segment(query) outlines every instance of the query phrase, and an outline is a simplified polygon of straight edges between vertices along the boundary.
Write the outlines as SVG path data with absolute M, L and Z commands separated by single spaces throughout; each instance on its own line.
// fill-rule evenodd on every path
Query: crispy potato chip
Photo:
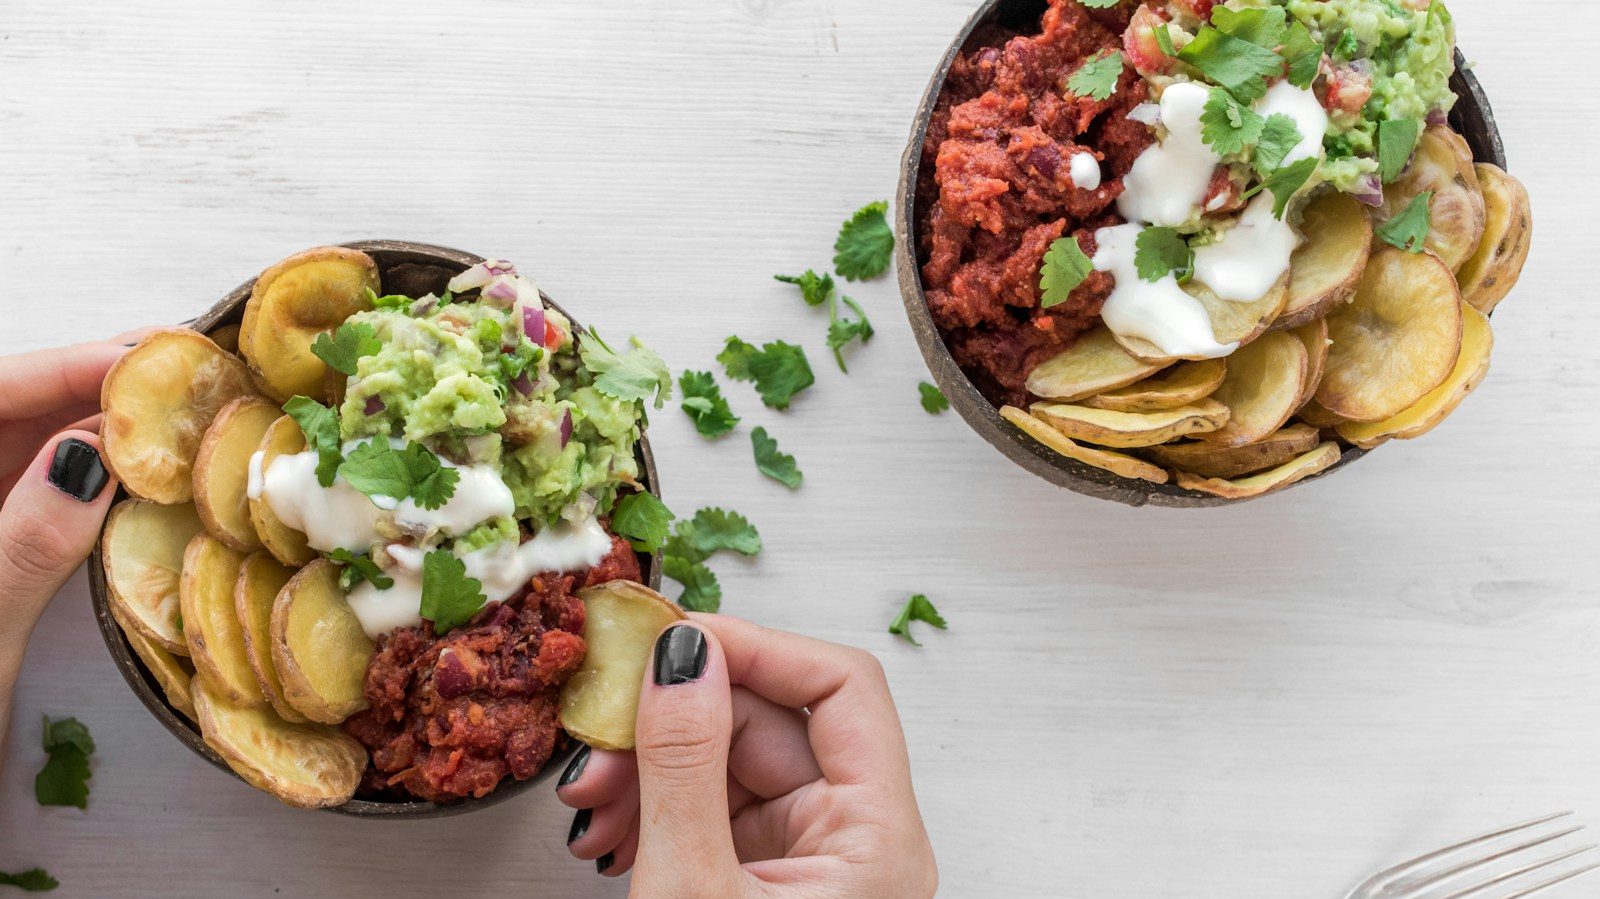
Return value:
M 128 492 L 142 499 L 169 505 L 187 502 L 193 498 L 191 472 L 203 435 L 220 409 L 234 399 L 255 392 L 251 378 L 241 362 L 198 333 L 183 328 L 153 332 L 112 366 L 103 384 L 101 437 L 106 462 Z
M 151 642 L 167 652 L 186 657 L 189 653 L 181 624 L 180 581 L 187 545 L 205 529 L 192 504 L 166 506 L 130 498 L 113 507 L 102 532 L 101 545 L 110 608 Z
M 614 750 L 634 749 L 636 717 L 641 689 L 656 639 L 667 627 L 688 617 L 676 604 L 641 584 L 619 580 L 581 590 L 578 595 L 587 611 L 583 637 L 588 649 L 581 668 L 570 677 L 561 693 L 560 723 L 569 734 L 595 748 Z
M 1443 384 L 1422 398 L 1418 403 L 1389 419 L 1373 423 L 1345 423 L 1337 427 L 1338 434 L 1355 446 L 1370 449 L 1390 439 L 1413 439 L 1430 431 L 1446 419 L 1481 382 L 1488 373 L 1493 346 L 1493 334 L 1486 316 L 1469 306 L 1464 306 L 1464 327 L 1461 353 L 1451 374 Z
M 1438 125 L 1426 128 L 1411 164 L 1399 178 L 1384 189 L 1384 203 L 1378 214 L 1379 220 L 1385 222 L 1404 211 L 1416 197 L 1427 191 L 1434 192 L 1430 203 L 1431 229 L 1424 245 L 1455 273 L 1478 248 L 1485 230 L 1485 202 L 1470 148 L 1462 137 L 1446 126 Z
M 1177 472 L 1177 483 L 1180 487 L 1232 500 L 1250 499 L 1279 491 L 1328 469 L 1338 462 L 1342 454 L 1337 442 L 1325 442 L 1315 449 L 1273 469 L 1238 480 L 1204 478 L 1185 472 Z
M 284 721 L 267 705 L 237 705 L 221 695 L 202 676 L 194 681 L 194 703 L 204 741 L 246 782 L 289 805 L 301 808 L 323 808 L 341 805 L 353 796 L 367 765 L 367 753 L 360 743 L 336 728 L 317 724 L 292 724 Z
M 206 335 L 222 349 L 227 352 L 236 354 L 238 350 L 238 344 L 240 329 L 239 324 L 231 324 L 217 328 Z
M 290 568 L 300 568 L 312 562 L 318 554 L 308 546 L 306 535 L 283 523 L 274 513 L 264 497 L 248 498 L 248 508 L 251 521 L 262 545 L 279 561 Z M 258 448 L 260 454 L 259 471 L 251 472 L 250 477 L 258 480 L 278 456 L 296 454 L 305 450 L 306 446 L 303 434 L 298 424 L 285 414 L 269 427 Z M 249 464 L 255 467 L 257 463 L 253 455 Z
M 1202 399 L 1195 404 L 1161 412 L 1143 413 L 1118 412 L 1070 404 L 1036 403 L 1029 409 L 1034 417 L 1057 430 L 1070 439 L 1108 447 L 1127 448 L 1150 446 L 1193 435 L 1213 431 L 1225 425 L 1228 419 L 1228 411 L 1226 407 L 1210 399 Z
M 1299 411 L 1297 417 L 1306 424 L 1318 429 L 1332 429 L 1348 420 L 1322 407 L 1313 396 Z
M 1125 478 L 1145 480 L 1157 484 L 1164 484 L 1170 479 L 1166 471 L 1129 455 L 1076 444 L 1054 428 L 1029 415 L 1025 410 L 1007 405 L 1000 410 L 1003 417 L 1039 443 L 1063 456 Z
M 1082 400 L 1082 404 L 1093 408 L 1125 412 L 1153 412 L 1169 410 L 1192 404 L 1210 396 L 1222 382 L 1226 372 L 1226 362 L 1221 358 L 1180 364 L 1151 377 L 1124 387 Z
M 1479 164 L 1475 167 L 1485 199 L 1486 215 L 1485 232 L 1477 250 L 1459 270 L 1458 279 L 1464 300 L 1480 312 L 1490 313 L 1507 294 L 1519 278 L 1531 248 L 1531 203 L 1526 189 L 1520 181 L 1493 165 Z
M 1242 345 L 1251 342 L 1273 325 L 1287 302 L 1289 274 L 1285 273 L 1284 278 L 1261 299 L 1252 303 L 1224 301 L 1207 287 L 1194 280 L 1183 286 L 1186 291 L 1200 302 L 1211 319 L 1215 342 L 1223 344 L 1238 343 Z M 1136 357 L 1165 366 L 1174 360 L 1153 344 L 1140 338 L 1118 336 L 1118 341 Z
M 1428 254 L 1414 254 L 1386 246 L 1374 253 L 1353 302 L 1336 309 L 1327 319 L 1332 343 L 1324 377 L 1315 399 L 1329 411 L 1351 421 L 1381 421 L 1412 406 L 1445 381 L 1453 369 L 1460 351 L 1463 322 L 1461 297 L 1454 277 L 1440 260 Z
M 339 247 L 319 247 L 299 253 L 272 266 L 258 278 L 246 306 L 240 334 L 240 351 L 266 392 L 281 404 L 296 395 L 324 398 L 325 363 L 310 351 L 317 335 L 335 329 L 351 315 L 370 308 L 367 291 L 380 287 L 375 261 L 363 252 Z
M 215 691 L 240 704 L 264 704 L 266 700 L 255 679 L 244 642 L 243 632 L 235 611 L 234 589 L 244 557 L 207 533 L 196 535 L 186 549 L 180 587 L 180 597 L 185 635 L 190 656 L 197 671 L 209 679 Z
M 1123 349 L 1108 329 L 1099 326 L 1079 337 L 1072 347 L 1035 367 L 1027 377 L 1026 388 L 1031 395 L 1064 402 L 1071 402 L 1131 384 L 1159 371 L 1163 366 L 1136 359 Z
M 112 605 L 111 613 L 134 652 L 161 688 L 168 704 L 190 720 L 197 720 L 191 692 L 194 670 L 188 659 L 169 652 L 148 638 L 138 629 L 132 625 L 116 607 Z
M 283 686 L 284 695 L 293 708 L 312 721 L 334 725 L 369 706 L 364 691 L 365 674 L 375 646 L 352 611 L 340 583 L 338 566 L 321 558 L 300 571 L 277 596 L 270 623 L 272 657 Z
M 1229 409 L 1229 415 L 1221 426 L 1210 432 L 1201 434 L 1199 439 L 1228 446 L 1244 446 L 1265 438 L 1278 431 L 1300 406 L 1300 396 L 1306 380 L 1309 364 L 1306 346 L 1292 332 L 1274 331 L 1241 348 L 1229 357 L 1227 377 L 1211 399 Z
M 1372 238 L 1372 225 L 1366 207 L 1347 193 L 1330 190 L 1318 196 L 1304 208 L 1301 230 L 1306 240 L 1292 255 L 1287 305 L 1273 327 L 1282 329 L 1298 327 L 1325 315 L 1335 306 L 1348 300 L 1354 293 L 1368 260 Z
M 277 596 L 297 572 L 280 563 L 267 552 L 261 549 L 244 560 L 234 589 L 235 610 L 242 628 L 250 664 L 261 690 L 280 717 L 291 723 L 303 723 L 308 720 L 288 703 L 272 655 L 270 623 Z
M 229 547 L 245 553 L 261 546 L 257 532 L 251 521 L 247 499 L 248 465 L 268 429 L 282 415 L 278 407 L 260 397 L 242 397 L 223 407 L 202 440 L 193 471 L 195 505 L 208 530 Z
M 1148 448 L 1140 453 L 1152 461 L 1172 469 L 1184 471 L 1203 478 L 1231 479 L 1280 465 L 1315 448 L 1321 441 L 1319 430 L 1308 425 L 1296 424 L 1285 428 L 1255 443 L 1239 447 L 1230 447 L 1203 441 L 1186 441 Z
M 1308 363 L 1306 377 L 1295 410 L 1303 408 L 1313 397 L 1323 378 L 1330 346 L 1328 325 L 1324 319 L 1317 319 L 1290 331 L 1306 347 Z

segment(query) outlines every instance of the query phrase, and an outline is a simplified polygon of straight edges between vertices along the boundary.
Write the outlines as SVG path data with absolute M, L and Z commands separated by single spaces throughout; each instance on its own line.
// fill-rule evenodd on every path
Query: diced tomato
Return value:
M 1208 215 L 1227 215 L 1237 212 L 1245 206 L 1242 186 L 1234 181 L 1229 166 L 1218 166 L 1215 170 L 1202 205 L 1203 212 Z
M 1178 8 L 1203 22 L 1209 22 L 1216 0 L 1174 0 L 1174 5 Z
M 543 345 L 548 348 L 553 349 L 557 348 L 565 339 L 565 333 L 547 317 L 545 323 L 544 341 Z
M 1326 74 L 1324 105 L 1329 111 L 1342 111 L 1353 114 L 1359 114 L 1373 94 L 1373 79 L 1369 72 L 1346 65 L 1332 67 L 1332 71 Z
M 1173 70 L 1175 61 L 1163 52 L 1156 38 L 1155 29 L 1168 21 L 1165 15 L 1146 5 L 1142 5 L 1133 16 L 1123 38 L 1127 58 L 1141 74 L 1166 74 Z

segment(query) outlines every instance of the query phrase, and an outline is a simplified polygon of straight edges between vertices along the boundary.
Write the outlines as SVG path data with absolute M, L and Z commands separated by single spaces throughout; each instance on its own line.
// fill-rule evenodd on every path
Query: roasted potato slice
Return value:
M 1184 286 L 1185 291 L 1198 300 L 1205 309 L 1211 320 L 1215 342 L 1222 344 L 1247 344 L 1269 329 L 1277 320 L 1287 301 L 1289 274 L 1286 273 L 1279 283 L 1262 298 L 1252 303 L 1242 303 L 1223 300 L 1205 285 L 1192 281 Z M 1153 363 L 1170 364 L 1173 360 L 1152 343 L 1136 337 L 1118 337 L 1118 341 L 1134 356 Z
M 1485 202 L 1470 148 L 1462 137 L 1446 126 L 1438 125 L 1426 128 L 1410 165 L 1402 175 L 1384 189 L 1384 203 L 1378 215 L 1385 222 L 1404 211 L 1416 197 L 1428 191 L 1434 192 L 1430 203 L 1431 229 L 1425 243 L 1426 248 L 1440 258 L 1452 272 L 1459 270 L 1478 248 L 1485 231 Z
M 234 590 L 245 555 L 226 546 L 207 532 L 196 536 L 186 549 L 180 591 L 184 630 L 190 656 L 198 673 L 209 679 L 214 689 L 233 702 L 244 704 L 264 704 L 266 700 L 251 668 L 242 630 L 235 609 Z
M 195 680 L 193 693 L 198 720 L 204 740 L 244 781 L 289 805 L 301 808 L 325 808 L 343 804 L 353 796 L 367 765 L 367 753 L 360 743 L 336 728 L 322 725 L 287 723 L 266 705 L 243 705 L 229 701 L 202 677 Z
M 1332 413 L 1351 421 L 1382 421 L 1416 404 L 1450 375 L 1460 351 L 1463 322 L 1461 297 L 1453 274 L 1437 257 L 1386 247 L 1374 253 L 1353 302 L 1336 309 L 1327 319 L 1332 343 L 1325 374 L 1315 400 Z
M 238 351 L 240 328 L 239 324 L 229 324 L 208 332 L 207 336 L 222 349 L 227 352 L 236 354 Z
M 1026 388 L 1031 395 L 1063 402 L 1072 402 L 1137 382 L 1159 371 L 1164 366 L 1137 359 L 1124 350 L 1109 330 L 1102 326 L 1085 333 L 1068 349 L 1035 367 L 1027 377 Z
M 192 469 L 203 435 L 220 409 L 234 399 L 254 393 L 253 381 L 241 362 L 198 333 L 183 328 L 153 332 L 112 366 L 103 384 L 101 437 L 106 463 L 131 495 L 167 505 L 187 502 L 193 498 Z
M 1493 333 L 1487 318 L 1483 313 L 1464 305 L 1464 327 L 1461 353 L 1449 378 L 1415 405 L 1389 419 L 1373 423 L 1344 423 L 1336 428 L 1340 436 L 1356 446 L 1369 449 L 1389 439 L 1413 439 L 1429 432 L 1456 410 L 1467 395 L 1477 387 L 1488 373 L 1493 346 Z
M 1208 397 L 1220 386 L 1226 373 L 1226 362 L 1222 359 L 1182 363 L 1156 375 L 1130 385 L 1083 400 L 1082 404 L 1094 408 L 1115 411 L 1139 413 L 1164 411 L 1192 404 Z
M 168 506 L 130 498 L 113 507 L 102 533 L 101 544 L 110 608 L 152 643 L 167 652 L 184 656 L 189 654 L 181 621 L 180 581 L 187 547 L 205 529 L 192 504 Z
M 291 723 L 303 723 L 308 720 L 288 703 L 273 659 L 270 623 L 277 596 L 289 582 L 296 572 L 280 563 L 263 549 L 246 558 L 241 567 L 234 594 L 235 610 L 241 626 L 251 668 L 264 695 L 281 718 Z
M 1323 378 L 1330 347 L 1328 326 L 1325 319 L 1316 319 L 1290 331 L 1304 345 L 1307 351 L 1308 366 L 1305 380 L 1295 410 L 1302 408 L 1313 397 Z
M 236 399 L 221 410 L 203 437 L 193 470 L 194 494 L 197 511 L 211 533 L 231 548 L 244 552 L 251 552 L 262 544 L 251 521 L 247 498 L 247 486 L 250 460 L 268 429 L 281 415 L 280 408 L 265 400 L 254 396 Z
M 1486 211 L 1486 228 L 1478 249 L 1458 271 L 1458 280 L 1465 301 L 1479 311 L 1489 314 L 1507 294 L 1519 278 L 1531 248 L 1531 204 L 1527 190 L 1522 183 L 1499 168 L 1489 164 L 1478 164 L 1475 168 L 1484 195 Z
M 1321 440 L 1318 429 L 1304 424 L 1296 424 L 1285 428 L 1257 442 L 1239 447 L 1231 447 L 1203 441 L 1186 441 L 1148 448 L 1140 453 L 1153 462 L 1203 478 L 1232 479 L 1280 465 L 1317 447 Z
M 274 513 L 264 498 L 252 497 L 247 499 L 251 522 L 262 544 L 278 561 L 291 568 L 300 568 L 312 562 L 318 554 L 308 546 L 306 535 L 283 523 Z M 278 419 L 268 428 L 259 445 L 260 462 L 253 455 L 249 464 L 261 470 L 250 473 L 251 478 L 259 479 L 278 456 L 298 454 L 306 449 L 304 436 L 298 424 L 286 414 Z
M 1349 194 L 1330 190 L 1318 196 L 1305 207 L 1300 227 L 1306 241 L 1291 256 L 1291 271 L 1286 306 L 1274 326 L 1281 329 L 1298 327 L 1323 316 L 1353 295 L 1367 263 L 1372 239 L 1372 225 L 1367 209 Z
M 169 705 L 191 720 L 197 719 L 190 690 L 195 671 L 188 659 L 169 652 L 148 638 L 128 621 L 122 613 L 113 605 L 111 613 L 131 647 L 161 688 Z
M 1229 357 L 1226 378 L 1211 399 L 1227 408 L 1230 413 L 1218 428 L 1200 435 L 1201 440 L 1234 447 L 1244 446 L 1261 440 L 1278 431 L 1300 406 L 1309 365 L 1308 352 L 1299 338 L 1290 332 L 1274 331 L 1241 348 Z
M 1325 442 L 1315 449 L 1275 468 L 1238 480 L 1204 478 L 1185 472 L 1177 472 L 1177 483 L 1180 487 L 1233 500 L 1250 499 L 1279 491 L 1328 469 L 1338 462 L 1342 454 L 1337 442 Z
M 1148 413 L 1117 412 L 1070 404 L 1037 403 L 1030 410 L 1034 417 L 1055 429 L 1070 439 L 1107 447 L 1128 448 L 1151 446 L 1188 436 L 1214 431 L 1228 423 L 1228 409 L 1211 399 L 1202 399 L 1195 404 L 1165 411 Z
M 1306 424 L 1318 429 L 1332 429 L 1348 420 L 1332 412 L 1319 404 L 1313 396 L 1299 411 L 1297 417 Z
M 375 644 L 363 630 L 340 586 L 338 566 L 321 558 L 297 573 L 276 597 L 270 624 L 272 657 L 289 705 L 310 720 L 335 725 L 369 705 L 364 692 L 365 675 Z
M 582 590 L 578 595 L 587 610 L 583 637 L 588 649 L 581 668 L 571 676 L 561 691 L 560 723 L 568 733 L 591 746 L 611 750 L 633 750 L 640 692 L 657 637 L 669 626 L 688 617 L 673 601 L 635 582 L 618 580 Z
M 1025 410 L 1007 405 L 1000 410 L 1002 416 L 1037 442 L 1063 456 L 1126 478 L 1143 480 L 1158 484 L 1165 484 L 1170 478 L 1165 470 L 1129 455 L 1077 444 L 1052 427 L 1031 416 Z
M 240 352 L 265 391 L 281 404 L 296 395 L 325 399 L 324 383 L 327 367 L 310 349 L 319 334 L 336 328 L 351 315 L 370 308 L 368 290 L 376 291 L 380 285 L 375 261 L 365 253 L 341 247 L 319 247 L 299 253 L 272 266 L 257 279 L 246 305 L 240 333 Z

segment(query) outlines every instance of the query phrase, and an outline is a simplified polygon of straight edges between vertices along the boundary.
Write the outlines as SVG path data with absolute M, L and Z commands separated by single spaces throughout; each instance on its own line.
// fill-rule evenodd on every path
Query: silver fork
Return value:
M 1524 899 L 1599 869 L 1600 863 L 1578 858 L 1598 847 L 1588 844 L 1534 861 L 1527 861 L 1536 854 L 1530 851 L 1583 830 L 1583 825 L 1567 826 L 1570 810 L 1508 827 L 1415 858 L 1372 876 L 1346 896 L 1350 899 Z M 1453 885 L 1477 871 L 1482 880 L 1462 885 Z M 1532 881 L 1534 874 L 1544 875 L 1547 879 Z M 1513 836 L 1519 841 L 1505 846 Z M 1497 887 L 1506 892 L 1489 893 Z

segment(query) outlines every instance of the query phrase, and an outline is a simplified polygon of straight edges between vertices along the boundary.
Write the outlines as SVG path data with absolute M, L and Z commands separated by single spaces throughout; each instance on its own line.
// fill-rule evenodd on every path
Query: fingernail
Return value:
M 569 831 L 567 842 L 569 846 L 584 836 L 587 832 L 590 826 L 592 818 L 592 809 L 581 809 L 575 815 Z
M 703 675 L 707 661 L 707 645 L 703 633 L 696 627 L 689 625 L 675 625 L 667 630 L 657 640 L 654 656 L 654 683 L 659 686 L 679 685 L 696 681 Z
M 48 480 L 55 487 L 78 501 L 86 503 L 93 501 L 108 483 L 109 477 L 99 454 L 90 444 L 75 438 L 68 438 L 58 443 L 48 471 Z
M 614 853 L 607 853 L 596 860 L 596 869 L 598 874 L 603 874 L 613 866 L 615 860 Z
M 558 790 L 575 782 L 582 776 L 591 753 L 591 748 L 585 744 L 579 750 L 567 766 L 561 776 L 558 783 Z

